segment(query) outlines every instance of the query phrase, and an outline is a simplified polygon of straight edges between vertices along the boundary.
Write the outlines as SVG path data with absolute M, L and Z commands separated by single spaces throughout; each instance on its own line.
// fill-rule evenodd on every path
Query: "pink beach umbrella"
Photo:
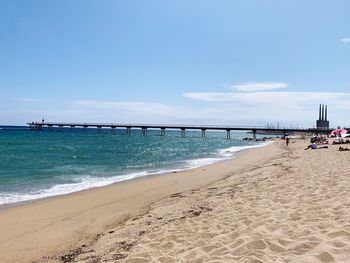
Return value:
M 347 130 L 342 128 L 338 128 L 338 129 L 333 130 L 331 133 L 332 136 L 336 136 L 343 137 L 347 134 Z

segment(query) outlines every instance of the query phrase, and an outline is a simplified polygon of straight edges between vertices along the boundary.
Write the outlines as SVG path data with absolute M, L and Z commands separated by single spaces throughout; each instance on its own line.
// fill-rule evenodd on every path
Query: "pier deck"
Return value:
M 205 131 L 210 130 L 226 131 L 227 138 L 230 139 L 230 131 L 251 131 L 253 134 L 253 138 L 256 139 L 256 134 L 259 130 L 260 132 L 281 133 L 285 135 L 289 133 L 301 132 L 310 133 L 314 133 L 318 134 L 321 133 L 325 134 L 330 132 L 333 129 L 320 129 L 310 128 L 306 129 L 302 128 L 289 128 L 281 127 L 273 128 L 260 126 L 243 126 L 221 125 L 183 125 L 161 124 L 142 124 L 120 123 L 95 123 L 61 122 L 28 122 L 29 127 L 34 130 L 41 130 L 46 127 L 49 128 L 55 127 L 58 128 L 95 128 L 100 129 L 105 128 L 109 128 L 114 130 L 118 128 L 122 128 L 126 129 L 127 134 L 130 134 L 131 129 L 141 129 L 141 134 L 145 136 L 147 133 L 147 129 L 161 129 L 161 135 L 165 135 L 165 129 L 180 130 L 181 132 L 181 137 L 185 137 L 185 130 L 200 130 L 202 133 L 202 137 L 205 137 Z

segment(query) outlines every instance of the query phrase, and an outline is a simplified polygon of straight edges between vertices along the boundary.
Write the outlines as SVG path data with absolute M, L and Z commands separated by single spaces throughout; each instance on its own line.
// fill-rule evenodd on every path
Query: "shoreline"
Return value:
M 252 149 L 263 147 L 273 142 L 273 141 L 268 141 L 259 144 L 247 146 L 233 146 L 239 148 L 237 151 L 231 152 L 231 156 L 228 157 L 222 156 L 219 158 L 210 157 L 212 158 L 205 157 L 207 158 L 194 159 L 190 161 L 199 161 L 209 159 L 217 159 L 212 163 L 190 167 L 175 168 L 171 169 L 172 168 L 162 170 L 158 172 L 152 172 L 144 171 L 134 172 L 140 174 L 145 173 L 142 175 L 140 175 L 126 179 L 122 179 L 119 181 L 112 182 L 105 185 L 89 187 L 90 188 L 84 188 L 80 190 L 60 194 L 56 194 L 25 200 L 0 204 L 0 211 L 6 209 L 10 208 L 29 204 L 37 202 L 42 200 L 55 198 L 73 194 L 85 191 L 92 190 L 105 187 L 112 185 L 130 181 L 142 179 L 148 177 L 160 176 L 168 174 L 180 172 L 184 172 L 190 170 L 217 164 L 218 163 L 229 161 L 235 159 L 239 155 L 243 153 Z M 131 174 L 124 174 L 126 175 L 121 175 L 121 177 L 126 177 Z M 223 151 L 231 148 L 226 148 L 224 149 L 219 149 L 219 151 Z
M 9 262 L 28 262 L 39 259 L 43 256 L 52 257 L 71 249 L 80 244 L 90 242 L 109 225 L 115 224 L 145 211 L 153 203 L 172 194 L 200 188 L 223 179 L 236 170 L 242 169 L 258 160 L 266 158 L 263 153 L 274 143 L 261 147 L 257 147 L 242 151 L 233 159 L 193 169 L 171 173 L 142 177 L 98 188 L 90 189 L 65 195 L 42 199 L 0 210 L 0 240 L 1 245 L 0 254 Z
M 350 262 L 350 217 L 349 202 L 350 198 L 349 159 L 349 152 L 338 151 L 338 145 L 331 145 L 326 149 L 304 150 L 308 142 L 304 140 L 293 140 L 287 148 L 285 141 L 278 141 L 262 150 L 257 150 L 241 156 L 239 162 L 232 162 L 228 173 L 221 179 L 207 185 L 190 190 L 185 190 L 169 195 L 153 203 L 141 214 L 127 218 L 118 224 L 113 224 L 106 228 L 92 243 L 76 247 L 47 262 L 56 262 L 60 259 L 64 262 L 120 262 L 124 263 L 173 262 L 205 263 L 210 262 L 326 262 Z M 223 171 L 216 169 L 215 174 Z

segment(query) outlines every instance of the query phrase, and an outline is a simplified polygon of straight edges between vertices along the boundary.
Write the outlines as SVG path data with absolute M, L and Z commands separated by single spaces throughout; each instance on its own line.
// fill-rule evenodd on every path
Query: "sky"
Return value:
M 350 0 L 192 0 L 160 1 L 82 0 L 2 0 L 0 6 L 0 124 L 19 125 L 44 118 L 48 121 L 178 124 L 263 125 L 270 124 L 308 128 L 313 127 L 318 116 L 319 104 L 328 104 L 328 116 L 332 127 L 350 125 Z

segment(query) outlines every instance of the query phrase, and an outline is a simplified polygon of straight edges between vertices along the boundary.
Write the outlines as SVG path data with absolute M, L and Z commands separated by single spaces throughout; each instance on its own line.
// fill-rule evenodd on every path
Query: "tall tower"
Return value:
M 316 128 L 319 129 L 329 129 L 329 121 L 327 120 L 328 110 L 327 105 L 321 104 L 320 103 L 319 110 L 319 118 L 316 122 Z

